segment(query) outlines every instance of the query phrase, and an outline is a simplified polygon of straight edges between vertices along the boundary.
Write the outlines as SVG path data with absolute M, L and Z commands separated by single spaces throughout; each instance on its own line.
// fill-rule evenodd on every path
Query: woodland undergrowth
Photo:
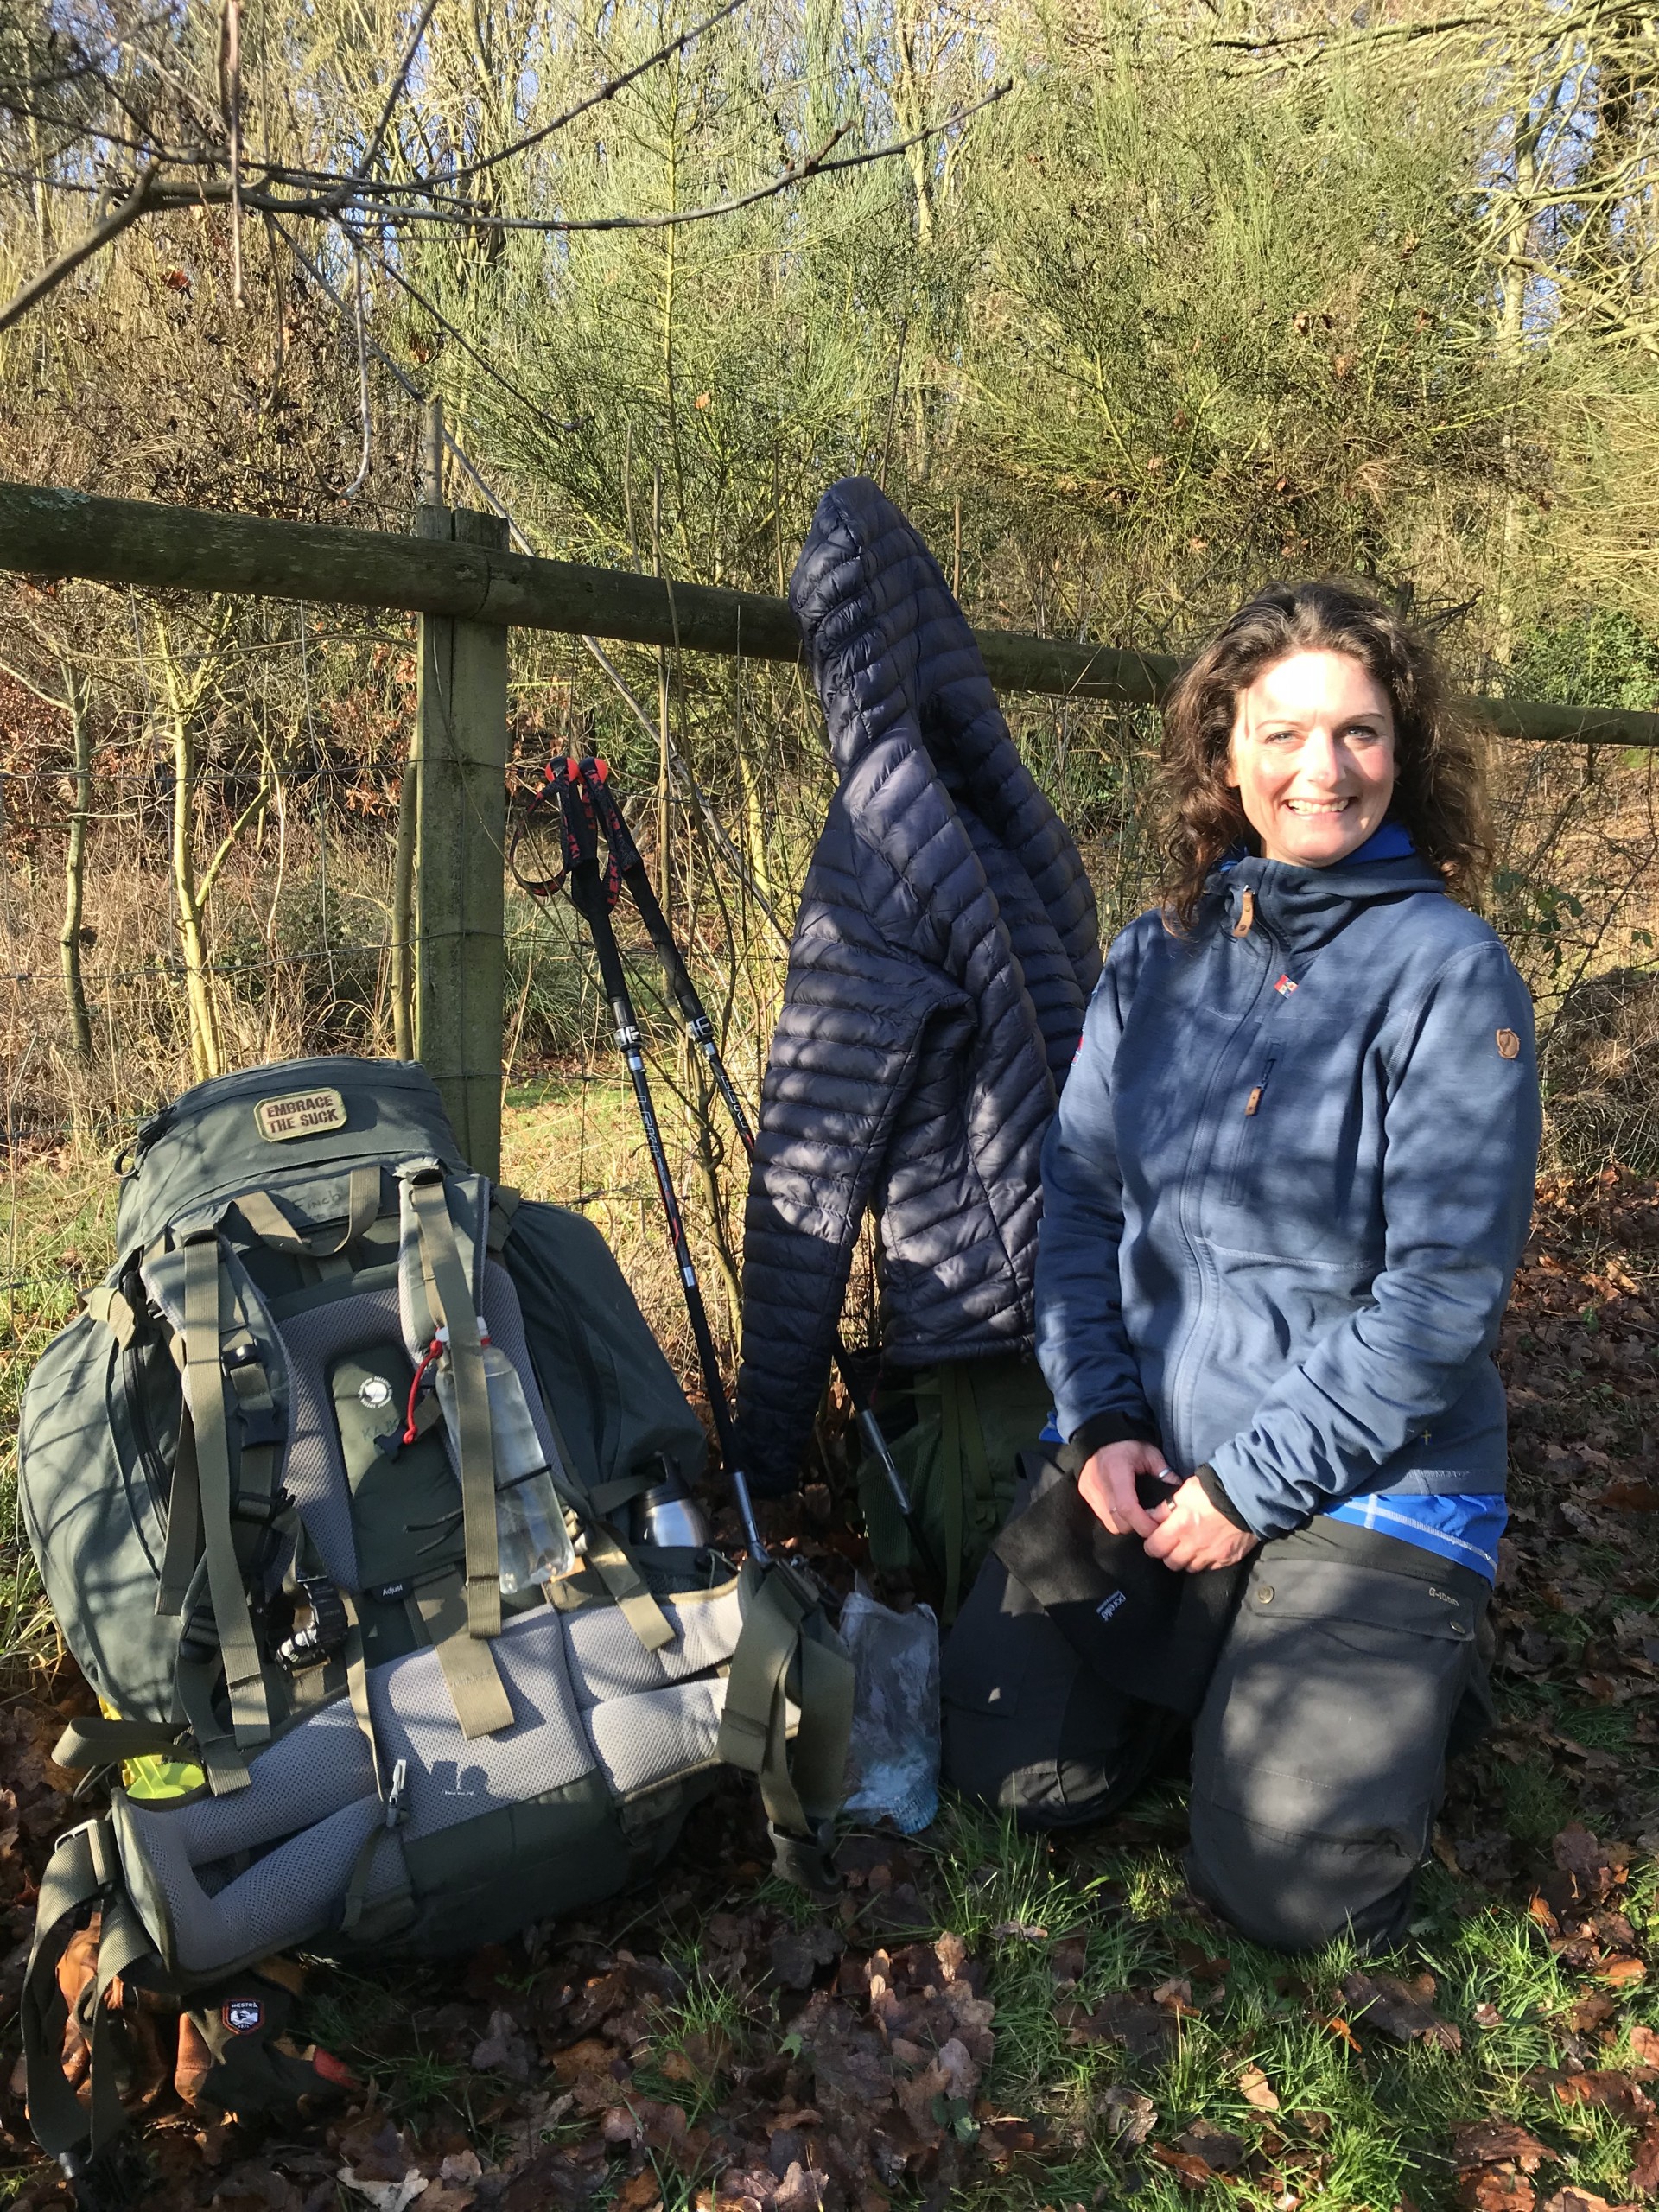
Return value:
M 1272 1955 L 1238 1940 L 1185 1889 L 1182 1785 L 1166 1778 L 1108 1827 L 1057 1840 L 1026 1836 L 951 1802 L 921 1837 L 850 1832 L 839 1850 L 845 1891 L 827 1905 L 775 1883 L 754 1799 L 735 1778 L 716 1788 L 655 1880 L 605 1908 L 441 1968 L 380 1973 L 312 1963 L 303 2029 L 348 2065 L 360 2087 L 337 2107 L 276 2129 L 214 2118 L 158 2096 L 143 2133 L 156 2204 L 267 2212 L 595 2207 L 639 2212 L 871 2212 L 888 2202 L 1071 2212 L 1129 2203 L 1170 2211 L 1202 2196 L 1275 2212 L 1317 2202 L 1337 2212 L 1604 2212 L 1659 2192 L 1659 1184 L 1612 1167 L 1592 1178 L 1548 1177 L 1503 1339 L 1515 1456 L 1512 1516 L 1496 1599 L 1497 1727 L 1454 1768 L 1408 1943 L 1387 1960 Z M 41 1637 L 38 1665 L 0 1710 L 0 1891 L 10 1948 L 0 1967 L 0 2017 L 10 2054 L 35 1880 L 53 1837 L 77 1815 L 48 1752 L 63 1718 L 88 1702 L 76 1669 Z M 844 1586 L 859 1553 L 833 1452 L 820 1482 L 772 1513 L 772 1538 Z M 13 2203 L 57 2202 L 60 2183 L 31 2152 L 15 2076 L 0 2109 Z M 107 1226 L 90 1213 L 76 1230 L 91 1249 Z

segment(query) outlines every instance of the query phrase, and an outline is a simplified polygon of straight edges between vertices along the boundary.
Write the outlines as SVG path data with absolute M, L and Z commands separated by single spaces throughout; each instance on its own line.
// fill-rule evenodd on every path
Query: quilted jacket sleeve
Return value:
M 759 1493 L 779 1495 L 796 1484 L 828 1369 L 857 1234 L 899 1113 L 911 1093 L 930 1022 L 964 1000 L 961 992 L 922 959 L 855 930 L 860 906 L 843 878 L 826 900 L 823 847 L 811 874 L 771 1050 L 745 1216 L 743 1357 L 738 1382 L 739 1443 L 742 1468 Z M 843 840 L 843 852 L 855 868 L 878 865 Z M 817 904 L 823 918 L 816 928 L 809 917 Z

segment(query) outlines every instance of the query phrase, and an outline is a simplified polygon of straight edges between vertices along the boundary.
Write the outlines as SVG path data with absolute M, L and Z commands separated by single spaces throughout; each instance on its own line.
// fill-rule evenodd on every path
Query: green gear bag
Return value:
M 944 1580 L 941 1622 L 950 1624 L 1013 1503 L 1019 1453 L 1037 1445 L 1053 1400 L 1034 1361 L 1018 1354 L 895 1371 L 883 1379 L 876 1411 L 922 1534 Z M 886 1573 L 913 1573 L 921 1565 L 880 1464 L 873 1453 L 858 1468 L 859 1494 L 874 1565 Z
M 632 1504 L 670 1472 L 694 1481 L 708 1454 L 705 1436 L 597 1230 L 573 1213 L 493 1190 L 461 1160 L 435 1090 L 417 1065 L 332 1057 L 250 1071 L 197 1086 L 141 1129 L 120 1194 L 117 1265 L 30 1377 L 21 1422 L 19 1490 L 28 1534 L 64 1635 L 104 1708 L 69 1727 L 55 1754 L 66 1767 L 123 1766 L 108 1811 L 61 1838 L 46 1872 L 21 2011 L 35 2131 L 73 2173 L 108 2165 L 122 2124 L 105 1993 L 214 1989 L 289 1948 L 428 1955 L 468 1948 L 609 1895 L 658 1864 L 722 1761 L 755 1774 L 784 1870 L 822 1879 L 850 1723 L 852 1676 L 811 1585 L 785 1561 L 735 1570 L 717 1554 L 632 1539 Z M 84 2102 L 60 2071 L 66 2008 L 57 1968 L 96 1916 L 99 1933 L 86 2013 L 92 2090 Z M 271 2094 L 290 2075 L 260 2061 Z

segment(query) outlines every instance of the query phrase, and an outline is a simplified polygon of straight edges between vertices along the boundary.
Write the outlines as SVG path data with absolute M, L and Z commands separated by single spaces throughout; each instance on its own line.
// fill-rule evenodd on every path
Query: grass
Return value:
M 1565 2063 L 1612 2068 L 1630 2064 L 1629 2025 L 1659 2014 L 1652 1996 L 1640 1996 L 1599 2049 L 1573 2037 L 1572 2012 L 1592 1985 L 1553 1949 L 1545 1930 L 1516 1897 L 1494 1897 L 1434 1863 L 1424 1872 L 1410 1942 L 1387 1966 L 1403 1975 L 1433 1974 L 1437 2012 L 1460 2031 L 1460 2048 L 1393 2044 L 1362 2020 L 1344 2035 L 1342 1980 L 1358 1963 L 1345 1943 L 1294 1961 L 1239 1940 L 1192 1905 L 1174 1852 L 1154 1840 L 1125 1846 L 1087 1836 L 1046 1840 L 954 1806 L 931 1834 L 938 1917 L 991 1957 L 998 2049 L 986 2109 L 1046 2121 L 1054 2141 L 1041 2164 L 968 2191 L 961 2203 L 1013 2212 L 1116 2203 L 1173 2208 L 1191 2202 L 1192 2189 L 1164 2166 L 1135 2164 L 1114 2148 L 1109 2089 L 1135 2089 L 1152 2101 L 1154 2140 L 1167 2145 L 1200 2120 L 1260 2144 L 1279 2139 L 1264 2179 L 1229 2177 L 1228 2198 L 1269 2212 L 1312 2196 L 1331 2211 L 1453 2202 L 1450 2130 L 1489 2117 L 1524 2122 L 1552 2151 L 1540 2185 L 1569 2183 L 1616 2201 L 1626 2193 L 1634 2138 L 1630 2126 L 1592 2105 L 1564 2107 L 1531 2076 Z M 1054 1946 L 1078 1931 L 1087 1936 L 1083 1973 L 1065 1995 L 1084 2012 L 1125 1987 L 1151 1988 L 1217 1951 L 1226 1959 L 1223 1984 L 1178 2022 L 1174 2043 L 1159 2059 L 1136 2063 L 1116 2045 L 1079 2042 L 1057 2014 Z M 1541 1853 L 1577 1809 L 1572 1789 L 1541 1761 L 1498 1767 L 1504 1821 L 1518 1843 Z M 1643 1946 L 1659 1931 L 1654 1868 L 1641 1865 L 1618 1900 Z M 1179 1790 L 1136 1802 L 1137 1823 L 1179 1825 Z M 1259 2068 L 1280 2103 L 1271 2114 L 1252 2107 L 1239 2085 L 1245 2067 Z
M 999 2114 L 1044 2115 L 1067 2148 L 1060 2161 L 969 2193 L 963 2202 L 1013 2209 L 1116 2201 L 1131 2179 L 1112 2146 L 1104 2092 L 1129 2086 L 1152 2099 L 1157 2140 L 1167 2143 L 1200 2118 L 1251 2139 L 1283 2137 L 1270 2183 L 1233 2179 L 1230 2199 L 1271 2212 L 1302 2168 L 1318 2167 L 1318 2202 L 1331 2210 L 1450 2201 L 1449 2129 L 1488 2116 L 1524 2120 L 1553 2148 L 1560 2178 L 1617 2198 L 1630 2169 L 1630 2129 L 1595 2107 L 1563 2108 L 1524 2077 L 1560 2060 L 1560 2028 L 1575 1992 L 1539 1927 L 1513 1906 L 1472 1904 L 1467 1888 L 1435 1867 L 1425 1878 L 1416 1937 L 1397 1966 L 1435 1974 L 1437 2010 L 1462 2031 L 1459 2052 L 1419 2044 L 1402 2049 L 1359 2027 L 1359 2050 L 1325 2022 L 1340 2012 L 1339 1984 L 1356 1960 L 1343 1943 L 1295 1962 L 1243 1942 L 1180 1910 L 1179 1873 L 1167 1853 L 1086 1846 L 1065 1853 L 958 1811 L 941 1853 L 940 1872 L 954 1925 L 985 1942 L 999 1912 L 1028 1928 L 1088 1930 L 1087 1964 L 1072 1996 L 1085 2009 L 1128 1984 L 1179 1972 L 1182 1942 L 1225 1952 L 1224 1996 L 1181 2020 L 1169 2055 L 1138 2067 L 1111 2045 L 1072 2046 L 1056 2018 L 1049 1942 L 1012 1937 L 993 1946 L 998 2048 L 988 2100 Z M 1135 2204 L 1175 2208 L 1192 2192 L 1156 2165 L 1136 2177 Z M 1238 2086 L 1245 2066 L 1259 2068 L 1280 2101 L 1276 2113 L 1255 2110 Z M 1099 1900 L 1109 1887 L 1122 1901 L 1103 1913 Z M 1651 1924 L 1650 1895 L 1638 1904 L 1643 1929 Z

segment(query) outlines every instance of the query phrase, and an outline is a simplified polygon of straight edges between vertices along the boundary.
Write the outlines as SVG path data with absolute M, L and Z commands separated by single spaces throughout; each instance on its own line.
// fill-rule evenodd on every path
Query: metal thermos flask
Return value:
M 707 1546 L 710 1534 L 707 1520 L 676 1468 L 663 1457 L 658 1461 L 664 1470 L 664 1478 L 645 1492 L 637 1507 L 639 1537 L 658 1546 L 699 1549 Z

